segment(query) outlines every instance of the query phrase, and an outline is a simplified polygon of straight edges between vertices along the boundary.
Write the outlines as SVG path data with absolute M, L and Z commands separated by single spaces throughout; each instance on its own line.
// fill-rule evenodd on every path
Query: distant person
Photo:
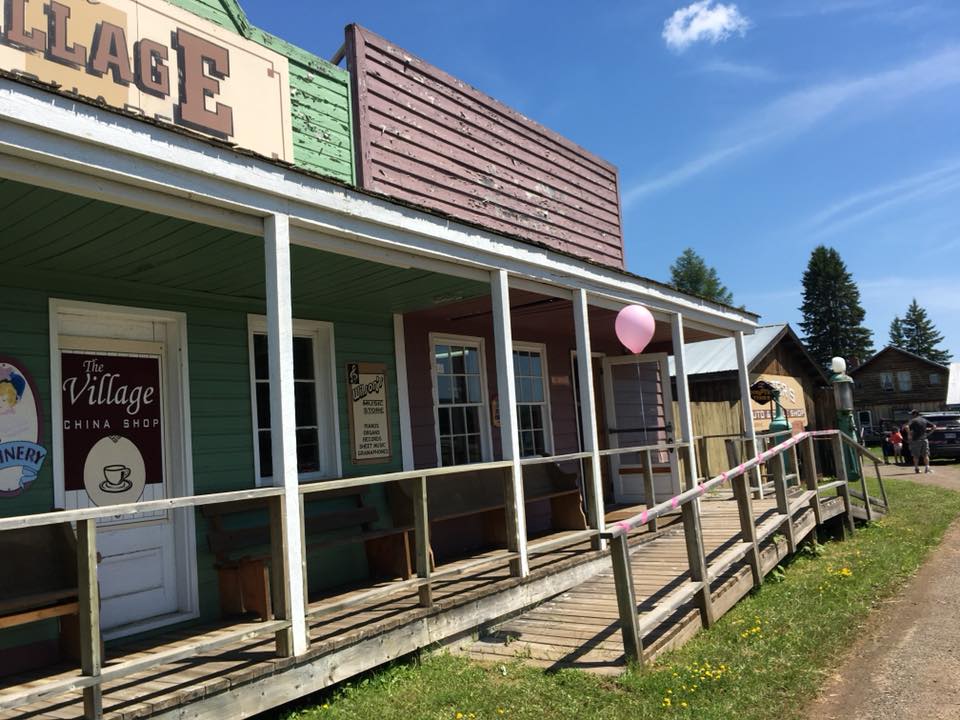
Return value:
M 910 443 L 910 433 L 908 424 L 905 424 L 899 429 L 902 437 L 902 456 L 904 465 L 908 466 L 913 464 Z
M 903 457 L 903 437 L 899 429 L 895 427 L 890 434 L 890 441 L 893 447 L 894 464 L 898 465 L 902 463 Z
M 890 432 L 883 433 L 882 448 L 882 453 L 885 465 L 889 465 L 889 458 L 894 455 L 894 448 Z
M 912 418 L 909 424 L 910 438 L 910 449 L 916 474 L 920 472 L 919 465 L 924 464 L 926 474 L 931 472 L 929 460 L 929 444 L 928 437 L 937 427 L 920 415 L 919 411 L 914 410 L 910 412 Z

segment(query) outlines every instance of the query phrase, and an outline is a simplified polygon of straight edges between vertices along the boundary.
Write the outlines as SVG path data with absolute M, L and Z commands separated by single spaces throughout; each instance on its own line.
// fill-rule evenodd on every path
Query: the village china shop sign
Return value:
M 283 56 L 160 0 L 5 0 L 0 5 L 0 70 L 20 74 L 56 86 L 58 92 L 90 99 L 164 123 L 170 123 L 232 143 L 265 156 L 293 162 L 287 61 Z
M 137 501 L 148 484 L 163 483 L 163 432 L 160 358 L 156 356 L 120 356 L 62 352 L 62 378 L 63 448 L 66 491 L 85 491 L 94 504 L 102 506 Z

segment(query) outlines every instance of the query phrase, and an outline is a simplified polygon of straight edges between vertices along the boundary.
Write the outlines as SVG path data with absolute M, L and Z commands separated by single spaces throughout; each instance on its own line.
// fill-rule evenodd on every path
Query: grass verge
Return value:
M 396 665 L 338 689 L 315 705 L 281 714 L 285 720 L 353 719 L 452 720 L 589 718 L 598 720 L 688 717 L 709 720 L 758 720 L 803 717 L 803 708 L 864 627 L 873 606 L 896 591 L 911 576 L 960 512 L 960 493 L 891 479 L 887 484 L 893 514 L 861 530 L 848 541 L 823 544 L 798 555 L 782 572 L 773 573 L 760 591 L 745 598 L 708 632 L 702 632 L 682 648 L 665 655 L 653 666 L 632 668 L 615 681 L 572 670 L 547 673 L 515 663 L 487 666 L 444 654 L 427 655 L 420 661 Z

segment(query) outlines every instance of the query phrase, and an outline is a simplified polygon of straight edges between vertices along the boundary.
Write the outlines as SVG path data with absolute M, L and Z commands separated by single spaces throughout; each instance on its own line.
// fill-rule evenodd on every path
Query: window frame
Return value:
M 881 371 L 879 377 L 879 383 L 882 391 L 887 392 L 892 392 L 896 390 L 896 377 L 894 371 Z M 890 380 L 889 385 L 884 381 L 887 376 Z
M 342 464 L 340 434 L 340 411 L 337 387 L 336 359 L 333 322 L 299 319 L 292 319 L 293 337 L 308 337 L 312 340 L 318 444 L 321 467 L 320 471 L 298 474 L 299 483 L 304 483 L 337 478 L 342 475 Z M 273 486 L 273 477 L 260 477 L 259 436 L 256 387 L 257 383 L 255 362 L 254 335 L 267 335 L 267 320 L 265 316 L 250 314 L 248 318 L 248 360 L 255 483 L 257 487 Z M 327 465 L 323 461 L 325 457 L 333 459 Z
M 543 430 L 544 434 L 544 450 L 545 456 L 551 456 L 555 454 L 555 447 L 553 435 L 552 412 L 550 393 L 550 379 L 548 367 L 547 350 L 546 344 L 526 341 L 514 341 L 512 351 L 537 352 L 540 356 L 541 362 L 544 399 L 542 403 L 521 403 L 517 400 L 517 424 L 518 442 L 521 430 L 520 421 L 520 405 L 542 405 L 544 416 Z M 522 456 L 522 442 L 521 445 L 521 457 L 540 457 L 538 456 Z
M 929 374 L 928 383 L 931 386 L 942 386 L 943 384 L 941 381 L 941 374 L 934 372 Z
M 483 337 L 430 332 L 429 337 L 429 355 L 436 461 L 436 467 L 456 467 L 443 465 L 442 458 L 440 432 L 438 378 L 436 358 L 436 346 L 439 344 L 469 346 L 477 349 L 479 360 L 480 388 L 481 397 L 479 425 L 480 429 L 481 459 L 477 462 L 489 462 L 492 457 L 490 402 L 488 387 L 486 365 L 485 342 Z

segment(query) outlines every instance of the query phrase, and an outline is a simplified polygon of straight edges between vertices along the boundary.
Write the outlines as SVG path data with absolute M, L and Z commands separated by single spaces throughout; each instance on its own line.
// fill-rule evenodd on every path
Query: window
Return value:
M 484 386 L 483 353 L 483 343 L 479 338 L 438 338 L 432 339 L 433 366 L 438 447 L 438 459 L 441 466 L 475 463 L 483 461 L 486 455 L 487 415 Z
M 544 350 L 543 346 L 519 345 L 514 346 L 513 352 L 517 407 L 519 442 L 522 457 L 544 455 L 552 451 L 551 443 L 550 418 L 546 380 L 547 376 Z
M 332 327 L 329 323 L 306 321 L 294 321 L 293 355 L 294 373 L 294 397 L 298 472 L 301 480 L 314 480 L 340 475 L 339 447 L 335 399 L 336 395 L 333 370 Z M 269 365 L 265 318 L 253 315 L 249 319 L 253 413 L 255 440 L 254 447 L 258 484 L 270 484 L 273 473 Z
M 890 372 L 882 372 L 880 375 L 880 379 L 881 389 L 887 391 L 894 391 L 893 374 Z
M 909 371 L 897 371 L 897 381 L 898 387 L 901 392 L 909 392 L 912 388 L 911 375 Z
M 936 373 L 931 373 L 929 376 L 929 385 L 934 386 L 941 384 L 941 376 Z

